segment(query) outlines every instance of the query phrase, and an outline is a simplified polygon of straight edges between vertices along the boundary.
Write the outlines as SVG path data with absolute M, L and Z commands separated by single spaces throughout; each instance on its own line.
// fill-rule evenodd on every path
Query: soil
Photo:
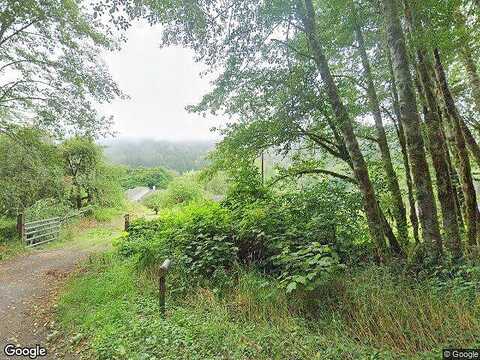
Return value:
M 33 347 L 37 344 L 47 349 L 47 355 L 37 359 L 59 359 L 74 358 L 58 351 L 49 341 L 55 333 L 55 325 L 52 315 L 56 306 L 57 296 L 65 281 L 81 262 L 87 259 L 89 255 L 102 250 L 98 247 L 93 247 L 89 249 L 80 249 L 72 245 L 68 245 L 64 248 L 52 250 L 35 250 L 0 263 L 0 359 L 28 359 L 28 357 L 7 357 L 4 351 L 5 345 L 10 344 L 25 347 Z

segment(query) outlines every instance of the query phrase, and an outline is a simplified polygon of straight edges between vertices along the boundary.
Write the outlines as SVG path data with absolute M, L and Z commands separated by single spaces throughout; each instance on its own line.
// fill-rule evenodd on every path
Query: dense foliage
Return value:
M 476 252 L 479 245 L 478 206 L 471 168 L 480 166 L 480 147 L 472 131 L 478 129 L 477 115 L 480 108 L 480 78 L 478 70 L 478 4 L 466 0 L 407 2 L 388 0 L 369 1 L 295 0 L 269 2 L 249 1 L 209 1 L 197 0 L 187 4 L 149 2 L 150 21 L 161 23 L 164 28 L 162 45 L 180 45 L 191 48 L 199 61 L 217 76 L 213 89 L 189 110 L 205 114 L 211 112 L 234 118 L 221 131 L 224 136 L 212 157 L 213 167 L 226 171 L 237 169 L 247 162 L 251 163 L 269 152 L 285 156 L 290 160 L 275 174 L 280 178 L 297 178 L 312 174 L 339 179 L 354 186 L 360 192 L 370 240 L 375 244 L 372 255 L 382 261 L 414 255 L 415 262 L 438 263 Z
M 0 18 L 0 133 L 9 133 L 15 125 L 29 125 L 33 123 L 36 127 L 49 130 L 59 136 L 67 134 L 78 134 L 94 136 L 110 132 L 111 119 L 101 115 L 97 112 L 94 104 L 108 102 L 123 95 L 99 56 L 102 51 L 117 49 L 119 37 L 115 38 L 112 34 L 113 26 L 95 16 L 94 6 L 76 1 L 37 1 L 33 0 L 17 1 L 9 0 L 2 3 Z
M 185 180 L 174 180 L 162 195 L 171 201 L 162 201 L 159 218 L 148 222 L 141 220 L 132 223 L 127 235 L 119 241 L 119 252 L 124 255 L 137 257 L 142 267 L 148 267 L 170 257 L 196 275 L 207 276 L 215 271 L 231 269 L 234 264 L 252 266 L 278 277 L 289 291 L 298 288 L 314 289 L 324 275 L 341 269 L 340 262 L 351 262 L 350 251 L 361 238 L 362 219 L 360 211 L 358 194 L 351 192 L 339 182 L 321 182 L 305 187 L 302 193 L 293 188 L 282 193 L 273 193 L 257 183 L 260 188 L 255 191 L 250 187 L 251 199 L 245 196 L 244 184 L 235 185 L 221 204 L 201 199 L 201 192 L 195 198 L 190 195 L 194 183 L 182 184 Z M 258 194 L 262 196 L 255 199 Z
M 18 213 L 23 212 L 28 220 L 34 220 L 47 218 L 55 216 L 64 216 L 73 210 L 89 205 L 104 207 L 112 207 L 121 206 L 123 202 L 123 191 L 119 182 L 123 170 L 108 164 L 104 160 L 101 148 L 93 142 L 91 138 L 79 137 L 73 137 L 61 143 L 56 143 L 45 133 L 29 128 L 20 128 L 8 135 L 0 135 L 0 218 L 14 219 Z
M 144 199 L 143 203 L 149 208 L 158 212 L 160 209 L 173 207 L 177 205 L 185 205 L 193 201 L 197 201 L 203 198 L 204 192 L 200 184 L 198 184 L 191 176 L 187 175 L 186 176 L 178 177 L 169 183 L 166 189 L 154 192 Z
M 124 173 L 120 179 L 122 187 L 125 189 L 131 189 L 137 187 L 147 187 L 151 188 L 164 189 L 171 180 L 173 176 L 172 173 L 161 167 L 153 167 L 149 168 L 141 167 L 136 168 L 130 168 L 124 169 Z
M 22 129 L 15 132 L 13 137 L 0 134 L 0 215 L 14 216 L 20 211 L 32 205 L 38 200 L 44 198 L 58 198 L 62 196 L 63 182 L 63 170 L 60 156 L 53 143 L 44 133 L 31 129 Z

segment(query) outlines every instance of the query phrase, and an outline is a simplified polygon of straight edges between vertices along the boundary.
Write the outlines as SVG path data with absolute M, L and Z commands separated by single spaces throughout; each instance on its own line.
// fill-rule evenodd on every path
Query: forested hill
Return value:
M 213 149 L 214 145 L 214 141 L 183 141 L 175 142 L 163 140 L 143 139 L 115 139 L 107 141 L 102 144 L 105 148 L 105 154 L 110 161 L 116 164 L 120 164 L 135 167 L 141 166 L 150 167 L 162 166 L 182 173 L 191 170 L 196 170 L 202 168 L 206 163 L 205 157 L 209 151 Z

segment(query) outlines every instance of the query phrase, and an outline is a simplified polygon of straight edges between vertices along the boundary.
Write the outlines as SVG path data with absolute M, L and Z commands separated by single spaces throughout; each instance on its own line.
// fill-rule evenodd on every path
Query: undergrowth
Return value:
M 387 268 L 372 266 L 352 274 L 336 275 L 313 292 L 299 292 L 288 294 L 274 280 L 251 269 L 231 269 L 229 273 L 216 272 L 208 279 L 193 281 L 184 269 L 177 267 L 168 275 L 167 317 L 163 318 L 159 313 L 155 277 L 150 272 L 138 272 L 133 261 L 126 261 L 111 253 L 90 261 L 82 275 L 72 280 L 58 306 L 58 318 L 64 329 L 68 329 L 76 344 L 89 344 L 86 358 L 105 359 L 401 359 L 405 358 L 428 359 L 438 358 L 441 349 L 447 347 L 478 347 L 480 328 L 480 301 L 478 296 L 467 298 L 448 291 L 438 295 L 429 282 L 416 283 L 394 274 Z

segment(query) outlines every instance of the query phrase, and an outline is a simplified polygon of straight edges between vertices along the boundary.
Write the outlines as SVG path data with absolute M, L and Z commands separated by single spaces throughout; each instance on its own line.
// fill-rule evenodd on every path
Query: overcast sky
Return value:
M 194 63 L 191 50 L 176 47 L 160 49 L 159 45 L 161 33 L 161 29 L 157 27 L 153 28 L 146 24 L 136 23 L 128 32 L 128 41 L 120 52 L 107 53 L 103 57 L 108 66 L 113 77 L 124 91 L 132 98 L 128 100 L 117 100 L 100 108 L 105 115 L 114 115 L 115 121 L 115 129 L 118 133 L 117 137 L 149 138 L 173 140 L 206 140 L 218 138 L 216 134 L 210 132 L 211 127 L 221 124 L 221 119 L 214 117 L 207 118 L 186 112 L 185 106 L 197 103 L 210 88 L 209 80 L 199 76 L 202 66 Z

